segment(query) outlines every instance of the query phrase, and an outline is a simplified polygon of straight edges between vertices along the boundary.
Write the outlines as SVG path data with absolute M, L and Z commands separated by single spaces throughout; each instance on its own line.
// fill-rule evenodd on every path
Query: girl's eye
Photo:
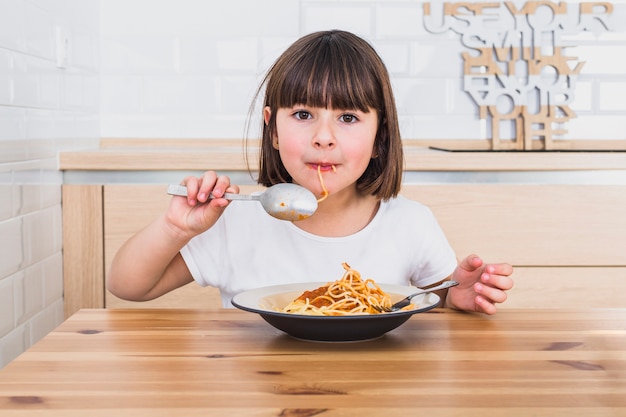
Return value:
M 355 115 L 351 114 L 345 114 L 341 116 L 340 117 L 341 121 L 345 123 L 354 123 L 358 121 L 358 119 Z
M 298 111 L 297 110 L 294 114 L 294 117 L 299 120 L 306 120 L 311 118 L 311 114 L 309 112 L 302 110 Z

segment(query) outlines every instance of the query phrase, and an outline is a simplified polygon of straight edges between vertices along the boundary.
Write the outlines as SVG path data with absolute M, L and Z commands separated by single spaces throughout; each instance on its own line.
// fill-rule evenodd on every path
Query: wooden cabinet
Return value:
M 439 184 L 433 185 L 414 185 L 406 184 L 402 193 L 427 205 L 433 210 L 459 257 L 475 252 L 489 262 L 509 262 L 515 266 L 515 286 L 503 308 L 520 307 L 616 307 L 624 305 L 626 266 L 626 186 L 604 185 Z M 166 185 L 64 185 L 65 274 L 66 314 L 70 315 L 80 307 L 220 307 L 219 293 L 214 288 L 203 288 L 193 283 L 153 301 L 140 303 L 122 301 L 104 290 L 105 274 L 115 253 L 125 240 L 165 211 L 170 198 L 166 193 Z M 243 186 L 241 192 L 246 193 L 255 190 L 256 186 Z
M 502 308 L 519 307 L 623 307 L 626 288 L 626 186 L 626 152 L 441 152 L 406 142 L 405 151 L 407 173 L 402 193 L 427 205 L 433 210 L 460 258 L 474 252 L 489 262 L 509 262 L 515 266 L 515 286 Z M 104 277 L 113 256 L 122 243 L 133 233 L 164 212 L 170 198 L 166 193 L 166 184 L 157 179 L 164 173 L 177 180 L 192 172 L 199 173 L 208 167 L 238 176 L 236 184 L 251 183 L 238 141 L 168 140 L 129 140 L 103 141 L 101 150 L 61 153 L 59 164 L 66 178 L 63 194 L 65 292 L 66 316 L 83 307 L 166 307 L 171 306 L 202 307 L 221 306 L 216 289 L 200 287 L 193 283 L 151 302 L 131 303 L 117 299 L 104 290 Z M 249 193 L 258 187 L 244 184 L 240 192 Z

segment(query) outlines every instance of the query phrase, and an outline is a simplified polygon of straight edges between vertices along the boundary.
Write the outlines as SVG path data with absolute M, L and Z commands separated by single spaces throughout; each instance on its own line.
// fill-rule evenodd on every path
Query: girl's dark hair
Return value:
M 269 70 L 256 93 L 254 104 L 265 86 L 264 107 L 268 106 L 272 110 L 269 123 L 263 125 L 260 152 L 259 176 L 257 182 L 267 187 L 279 183 L 292 181 L 281 160 L 278 152 L 273 146 L 273 139 L 276 129 L 276 114 L 278 109 L 300 104 L 318 107 L 350 110 L 355 109 L 365 112 L 375 109 L 378 114 L 378 126 L 372 158 L 365 172 L 357 181 L 357 190 L 385 200 L 396 196 L 400 192 L 404 160 L 395 104 L 388 72 L 383 62 L 372 46 L 360 37 L 345 31 L 332 30 L 313 33 L 300 38 L 281 55 Z

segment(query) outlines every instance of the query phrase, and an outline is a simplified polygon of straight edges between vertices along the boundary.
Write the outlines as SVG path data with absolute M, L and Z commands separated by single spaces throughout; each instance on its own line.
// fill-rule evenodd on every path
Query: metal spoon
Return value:
M 263 191 L 247 195 L 229 193 L 225 193 L 223 198 L 230 200 L 236 200 L 259 201 L 266 212 L 277 219 L 292 221 L 302 220 L 308 218 L 316 211 L 318 204 L 317 199 L 314 194 L 305 188 L 293 183 L 281 183 L 269 187 Z M 168 186 L 168 194 L 187 197 L 187 186 L 172 184 Z M 209 199 L 215 198 L 212 194 Z

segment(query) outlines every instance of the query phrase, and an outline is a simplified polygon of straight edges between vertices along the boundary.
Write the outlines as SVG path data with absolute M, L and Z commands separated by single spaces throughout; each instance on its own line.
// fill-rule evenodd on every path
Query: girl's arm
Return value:
M 224 176 L 218 177 L 215 172 L 209 171 L 199 178 L 189 177 L 182 182 L 188 188 L 188 197 L 173 197 L 166 213 L 130 238 L 116 253 L 107 277 L 107 289 L 119 298 L 136 301 L 143 301 L 156 298 L 192 281 L 193 279 L 179 252 L 191 238 L 209 229 L 220 217 L 229 202 L 222 198 L 207 199 L 210 193 L 219 198 L 227 191 L 239 193 L 238 186 L 230 186 L 230 179 Z
M 133 236 L 119 249 L 114 258 L 107 277 L 107 289 L 116 296 L 125 300 L 138 301 L 144 301 L 156 298 L 192 281 L 192 277 L 179 252 L 189 239 L 170 229 L 163 214 L 161 217 Z

